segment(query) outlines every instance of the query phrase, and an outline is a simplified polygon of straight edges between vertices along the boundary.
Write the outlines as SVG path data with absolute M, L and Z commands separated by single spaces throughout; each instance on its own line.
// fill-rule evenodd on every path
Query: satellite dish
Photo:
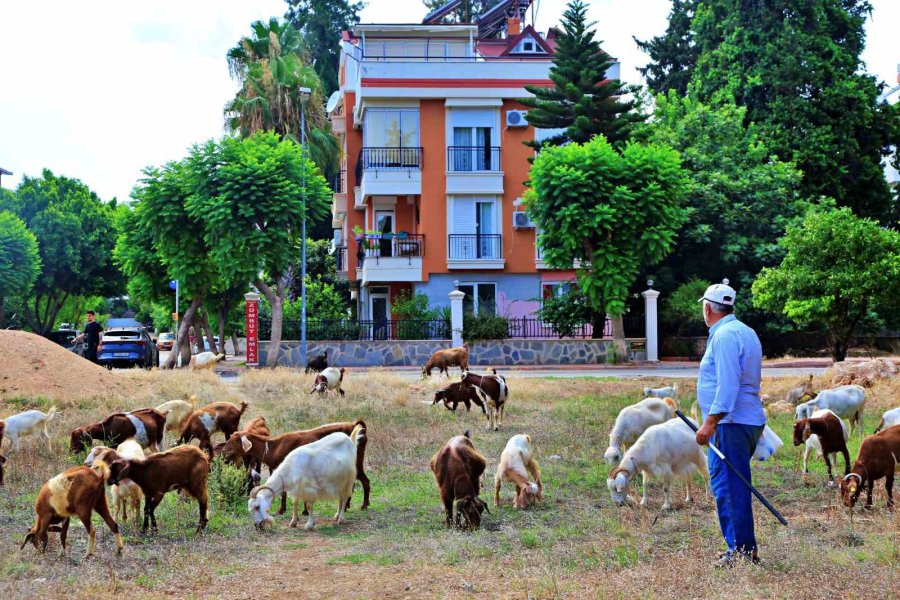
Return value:
M 334 111 L 341 105 L 342 101 L 342 97 L 340 91 L 335 91 L 329 98 L 326 105 L 326 113 L 330 114 Z

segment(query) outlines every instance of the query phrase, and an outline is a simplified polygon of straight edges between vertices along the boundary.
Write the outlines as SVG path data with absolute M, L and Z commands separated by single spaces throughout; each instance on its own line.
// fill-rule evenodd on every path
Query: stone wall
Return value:
M 470 364 L 479 366 L 498 365 L 553 365 L 605 363 L 613 341 L 588 339 L 570 340 L 531 340 L 511 339 L 470 343 Z M 317 341 L 308 343 L 308 356 L 316 356 L 328 349 L 329 364 L 348 367 L 371 366 L 423 366 L 434 351 L 451 347 L 449 341 L 424 340 L 420 341 L 341 341 L 323 342 Z M 281 344 L 283 351 L 279 363 L 285 366 L 305 366 L 300 364 L 300 343 L 296 341 L 286 341 Z M 265 364 L 269 342 L 259 341 L 260 364 Z

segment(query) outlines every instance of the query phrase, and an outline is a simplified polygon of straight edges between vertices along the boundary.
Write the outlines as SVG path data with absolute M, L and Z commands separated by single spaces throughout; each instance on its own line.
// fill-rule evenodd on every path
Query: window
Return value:
M 500 212 L 498 202 L 494 198 L 474 197 L 454 197 L 451 201 L 452 215 L 450 225 L 449 259 L 458 260 L 501 259 L 502 255 L 502 238 L 498 216 Z
M 545 50 L 530 36 L 519 41 L 512 53 L 533 54 L 545 54 Z
M 419 111 L 415 109 L 367 109 L 365 120 L 365 146 L 379 148 L 413 148 L 419 146 Z
M 463 309 L 464 313 L 469 314 L 496 315 L 496 283 L 463 283 L 459 285 L 458 290 L 463 292 L 465 296 L 463 300 Z
M 454 126 L 453 131 L 453 142 L 450 157 L 451 162 L 450 171 L 485 171 L 498 170 L 499 168 L 492 156 L 492 127 L 464 127 Z
M 542 300 L 546 300 L 552 298 L 558 298 L 564 296 L 571 288 L 574 282 L 570 281 L 561 281 L 559 282 L 550 282 L 542 283 Z

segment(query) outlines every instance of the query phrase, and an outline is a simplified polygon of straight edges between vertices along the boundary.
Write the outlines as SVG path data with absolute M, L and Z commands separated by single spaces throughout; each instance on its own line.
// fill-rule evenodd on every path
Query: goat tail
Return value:
M 884 418 L 883 416 L 879 423 L 875 429 L 873 433 L 878 433 L 884 428 L 885 422 Z
M 358 446 L 360 442 L 366 437 L 366 425 L 362 422 L 358 422 L 354 428 L 350 436 L 351 440 L 354 444 Z
M 197 405 L 198 401 L 198 396 L 195 394 L 191 394 L 189 398 L 189 403 L 191 404 L 192 410 L 196 410 Z
M 241 400 L 240 407 L 239 416 L 243 414 L 249 406 L 249 402 L 245 400 Z

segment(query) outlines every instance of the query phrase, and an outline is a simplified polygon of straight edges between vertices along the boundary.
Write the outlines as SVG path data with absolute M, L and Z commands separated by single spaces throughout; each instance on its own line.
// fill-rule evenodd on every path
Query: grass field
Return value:
M 711 496 L 700 491 L 693 505 L 685 505 L 683 488 L 675 486 L 675 511 L 661 515 L 662 490 L 652 485 L 650 509 L 615 508 L 604 485 L 608 468 L 602 460 L 609 430 L 619 408 L 640 398 L 641 382 L 507 378 L 512 392 L 501 432 L 486 431 L 480 411 L 451 413 L 429 401 L 444 379 L 411 384 L 389 373 L 349 374 L 346 398 L 309 396 L 312 379 L 286 370 L 247 373 L 237 384 L 222 384 L 212 373 L 158 372 L 136 375 L 143 383 L 137 397 L 62 405 L 63 415 L 52 423 L 54 451 L 28 437 L 19 453 L 7 450 L 6 484 L 0 491 L 0 597 L 278 597 L 421 598 L 425 597 L 758 598 L 890 598 L 900 589 L 900 514 L 886 511 L 883 486 L 876 493 L 876 509 L 849 514 L 840 506 L 836 492 L 825 486 L 824 462 L 816 460 L 808 477 L 800 472 L 800 449 L 790 446 L 792 415 L 775 414 L 770 423 L 786 443 L 772 461 L 754 465 L 754 480 L 791 523 L 783 528 L 758 504 L 755 512 L 762 564 L 717 573 L 708 567 L 722 547 Z M 83 560 L 87 536 L 79 524 L 70 530 L 71 558 L 60 557 L 58 540 L 52 539 L 47 555 L 17 548 L 34 519 L 33 502 L 42 482 L 84 458 L 68 454 L 68 431 L 113 410 L 152 405 L 197 392 L 202 402 L 250 400 L 247 416 L 265 415 L 274 433 L 302 429 L 333 421 L 363 418 L 368 424 L 367 471 L 372 482 L 372 506 L 363 512 L 358 484 L 346 525 L 333 525 L 334 502 L 316 506 L 320 520 L 316 533 L 287 528 L 288 514 L 273 532 L 257 533 L 246 512 L 246 501 L 234 490 L 241 473 L 215 463 L 211 477 L 211 520 L 206 534 L 194 535 L 197 507 L 170 494 L 157 512 L 160 533 L 142 538 L 131 521 L 123 526 L 127 548 L 117 559 L 112 536 L 97 516 L 98 548 L 94 559 Z M 428 460 L 442 444 L 469 428 L 476 446 L 488 459 L 488 488 L 506 440 L 515 433 L 531 433 L 543 474 L 546 501 L 529 511 L 512 510 L 512 487 L 502 490 L 503 505 L 486 514 L 480 532 L 447 531 Z M 866 429 L 870 433 L 883 409 L 896 404 L 895 385 L 872 389 Z M 50 404 L 38 398 L 3 402 L 1 415 Z M 780 396 L 791 381 L 767 380 L 763 390 Z M 687 409 L 693 389 L 680 383 L 681 404 Z M 851 456 L 856 455 L 860 439 L 852 437 Z

